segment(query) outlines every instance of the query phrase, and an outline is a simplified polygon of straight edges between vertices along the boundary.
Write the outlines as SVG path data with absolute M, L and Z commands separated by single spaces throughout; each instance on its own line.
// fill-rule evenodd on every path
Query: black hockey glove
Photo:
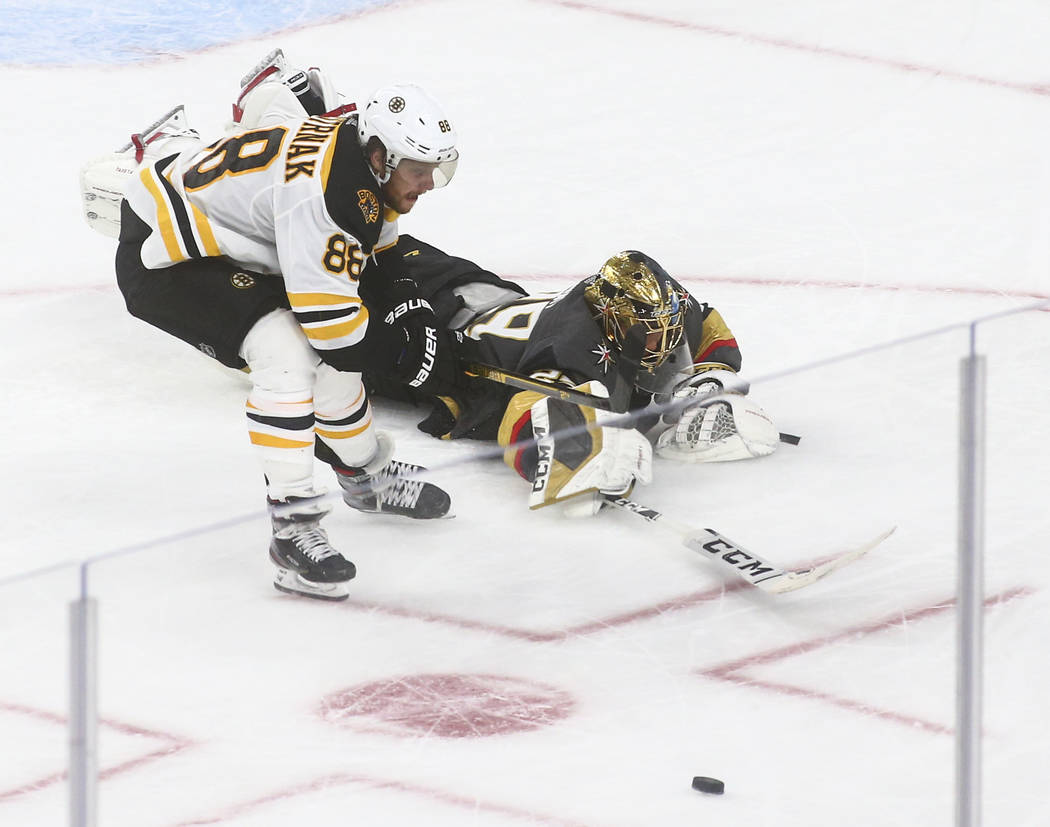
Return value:
M 401 347 L 396 352 L 393 369 L 403 382 L 425 394 L 434 396 L 452 393 L 457 375 L 457 363 L 451 335 L 439 326 L 432 309 L 427 301 L 414 295 L 414 283 L 406 279 L 407 284 L 399 284 L 396 291 L 400 300 L 393 304 L 382 320 Z

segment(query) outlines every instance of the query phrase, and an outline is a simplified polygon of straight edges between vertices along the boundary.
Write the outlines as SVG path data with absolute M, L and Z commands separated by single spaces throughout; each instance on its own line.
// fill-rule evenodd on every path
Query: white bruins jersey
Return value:
M 283 276 L 291 307 L 313 347 L 321 351 L 340 350 L 363 340 L 369 316 L 358 293 L 358 279 L 368 257 L 397 243 L 397 212 L 384 208 L 380 190 L 359 146 L 354 119 L 317 116 L 239 132 L 199 150 L 193 149 L 140 167 L 125 195 L 131 209 L 154 230 L 141 249 L 143 266 L 154 270 L 197 258 L 225 256 L 249 270 Z

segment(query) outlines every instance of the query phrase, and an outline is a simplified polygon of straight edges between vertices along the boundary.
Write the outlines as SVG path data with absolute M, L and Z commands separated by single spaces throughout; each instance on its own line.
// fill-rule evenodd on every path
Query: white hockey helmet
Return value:
M 377 175 L 380 183 L 386 183 L 403 158 L 434 165 L 434 187 L 444 186 L 452 179 L 458 162 L 455 130 L 437 102 L 420 87 L 410 84 L 393 84 L 381 88 L 373 93 L 359 115 L 358 134 L 363 148 L 371 137 L 379 138 L 386 150 L 386 160 L 383 172 Z

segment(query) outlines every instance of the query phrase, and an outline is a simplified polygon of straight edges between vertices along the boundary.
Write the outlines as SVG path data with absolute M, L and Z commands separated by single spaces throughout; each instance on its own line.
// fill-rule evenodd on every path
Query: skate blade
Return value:
M 298 573 L 281 567 L 273 582 L 274 588 L 286 594 L 300 595 L 322 600 L 335 601 L 341 601 L 349 598 L 349 591 L 345 582 L 327 583 L 319 583 L 303 579 Z
M 451 519 L 455 518 L 456 514 L 451 508 L 442 515 L 426 516 L 415 516 L 394 510 L 389 509 L 370 507 L 360 507 L 347 500 L 344 497 L 344 502 L 348 507 L 357 512 L 362 514 L 375 516 L 399 518 L 416 522 L 425 522 L 435 520 Z
M 398 513 L 395 511 L 386 511 L 386 510 L 362 512 L 363 513 L 373 514 L 386 517 L 392 517 L 399 518 L 416 522 L 426 522 L 449 519 L 455 518 L 455 514 L 451 509 L 447 512 L 439 516 L 415 516 L 408 514 Z

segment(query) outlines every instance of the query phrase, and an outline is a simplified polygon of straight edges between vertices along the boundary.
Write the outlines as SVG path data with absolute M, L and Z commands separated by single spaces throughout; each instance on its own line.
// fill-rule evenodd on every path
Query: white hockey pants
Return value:
M 377 453 L 377 443 L 371 408 L 360 374 L 340 372 L 322 362 L 302 331 L 291 311 L 280 309 L 271 312 L 254 325 L 243 342 L 240 355 L 248 364 L 252 386 L 246 405 L 250 440 L 258 452 L 267 482 L 267 492 L 271 499 L 282 500 L 290 496 L 311 496 L 319 492 L 314 486 L 314 440 L 319 437 L 348 466 L 363 466 Z

